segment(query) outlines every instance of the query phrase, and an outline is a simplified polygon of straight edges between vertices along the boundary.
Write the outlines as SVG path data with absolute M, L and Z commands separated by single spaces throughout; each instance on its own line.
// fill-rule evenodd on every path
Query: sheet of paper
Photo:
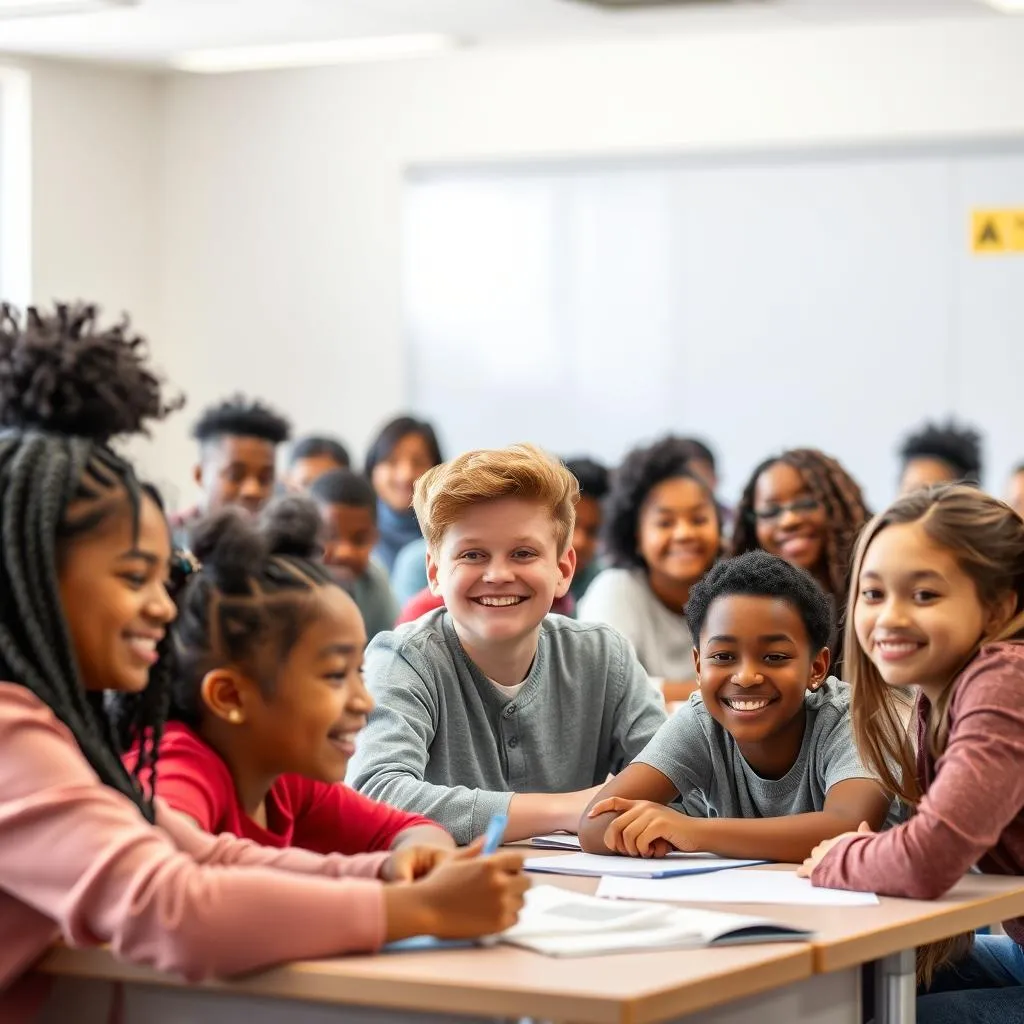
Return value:
M 581 845 L 578 836 L 565 833 L 556 833 L 535 837 L 530 840 L 531 845 L 538 848 L 562 849 L 571 850 L 581 850 Z
M 757 903 L 788 905 L 855 906 L 878 905 L 876 894 L 813 887 L 808 879 L 798 878 L 794 872 L 745 870 L 657 879 L 618 877 L 603 877 L 597 889 L 597 895 L 611 898 L 674 902 Z
M 525 870 L 534 872 L 594 876 L 616 875 L 634 878 L 652 878 L 667 874 L 698 874 L 708 872 L 718 872 L 733 868 L 758 864 L 764 861 L 722 859 L 708 853 L 689 853 L 675 852 L 664 858 L 651 859 L 595 855 L 583 853 L 574 853 L 558 857 L 528 858 L 525 863 Z

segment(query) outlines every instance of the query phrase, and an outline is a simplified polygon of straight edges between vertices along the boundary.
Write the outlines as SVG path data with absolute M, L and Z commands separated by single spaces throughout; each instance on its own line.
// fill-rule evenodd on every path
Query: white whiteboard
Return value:
M 614 462 L 632 445 L 671 430 L 709 438 L 721 456 L 724 494 L 735 497 L 756 461 L 783 447 L 812 444 L 838 456 L 860 480 L 877 507 L 891 498 L 898 468 L 894 449 L 903 433 L 925 418 L 956 413 L 980 425 L 988 435 L 988 483 L 999 492 L 1010 465 L 1024 456 L 1024 256 L 971 256 L 968 227 L 972 206 L 1024 206 L 1024 150 L 986 152 L 873 153 L 736 158 L 733 162 L 655 161 L 627 165 L 448 170 L 411 173 L 406 186 L 404 294 L 412 408 L 437 421 L 450 451 L 530 439 L 562 454 L 591 454 Z

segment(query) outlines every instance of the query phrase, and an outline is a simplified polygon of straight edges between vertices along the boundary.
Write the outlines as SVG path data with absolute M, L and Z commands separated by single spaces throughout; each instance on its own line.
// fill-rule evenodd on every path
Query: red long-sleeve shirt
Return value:
M 297 775 L 281 775 L 273 784 L 266 798 L 267 828 L 260 826 L 242 809 L 229 768 L 216 751 L 189 727 L 174 721 L 168 724 L 161 741 L 157 775 L 157 795 L 173 808 L 193 819 L 204 831 L 216 834 L 226 832 L 272 847 L 298 847 L 315 852 L 352 854 L 389 850 L 399 833 L 416 826 L 438 826 L 431 820 L 370 799 L 342 784 L 329 785 Z M 133 752 L 125 756 L 126 766 L 133 768 L 137 755 Z
M 903 825 L 874 836 L 852 837 L 834 846 L 811 876 L 815 885 L 877 892 L 887 895 L 924 899 L 940 897 L 974 865 L 989 874 L 1024 875 L 1024 643 L 1000 643 L 986 646 L 959 675 L 949 707 L 949 736 L 946 748 L 936 763 L 928 753 L 925 732 L 930 705 L 922 693 L 917 701 L 918 777 L 925 795 L 912 818 Z M 1005 923 L 1007 933 L 1024 945 L 1024 917 Z

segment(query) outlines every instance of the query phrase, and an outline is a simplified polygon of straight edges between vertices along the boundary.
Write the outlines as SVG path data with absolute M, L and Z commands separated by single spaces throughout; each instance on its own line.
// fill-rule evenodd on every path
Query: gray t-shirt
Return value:
M 787 774 L 776 780 L 760 778 L 745 760 L 731 734 L 713 719 L 698 692 L 682 705 L 635 760 L 651 766 L 666 775 L 679 790 L 681 807 L 688 815 L 700 817 L 762 818 L 821 811 L 829 788 L 847 779 L 872 777 L 861 763 L 853 742 L 849 710 L 849 686 L 831 676 L 818 690 L 805 694 L 806 724 L 798 758 Z
M 666 715 L 628 642 L 606 625 L 579 623 L 555 614 L 543 619 L 532 669 L 516 697 L 505 698 L 465 653 L 449 614 L 442 608 L 390 632 L 377 635 L 365 655 L 365 678 L 376 703 L 347 774 L 348 783 L 369 797 L 433 818 L 463 844 L 484 832 L 493 813 L 506 811 L 514 792 L 567 793 L 595 786 L 630 762 L 650 742 Z

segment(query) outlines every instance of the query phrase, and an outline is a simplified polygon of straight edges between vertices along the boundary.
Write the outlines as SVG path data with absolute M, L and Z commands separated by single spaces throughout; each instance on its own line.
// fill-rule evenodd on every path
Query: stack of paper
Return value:
M 765 863 L 759 860 L 743 860 L 720 858 L 710 854 L 677 852 L 658 859 L 649 859 L 596 855 L 581 853 L 557 857 L 528 858 L 525 863 L 525 870 L 540 873 L 592 876 L 617 876 L 646 879 L 659 879 L 677 876 L 704 874 Z
M 618 903 L 549 886 L 536 886 L 527 892 L 525 906 L 518 924 L 500 935 L 501 942 L 524 947 L 549 956 L 566 957 L 733 944 L 806 940 L 811 933 L 760 918 L 644 903 Z

